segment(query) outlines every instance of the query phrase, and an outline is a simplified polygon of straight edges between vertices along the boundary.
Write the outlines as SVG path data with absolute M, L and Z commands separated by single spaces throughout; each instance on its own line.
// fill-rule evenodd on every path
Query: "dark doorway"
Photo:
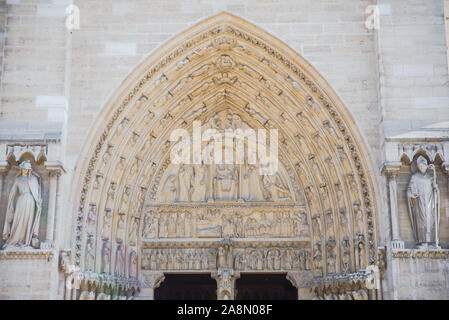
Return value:
M 160 287 L 155 290 L 154 296 L 155 300 L 217 300 L 217 285 L 216 280 L 212 279 L 210 274 L 169 274 L 165 275 L 165 279 L 160 286 Z
M 286 278 L 286 274 L 241 274 L 241 276 L 236 282 L 237 296 L 237 300 L 297 300 L 297 290 Z

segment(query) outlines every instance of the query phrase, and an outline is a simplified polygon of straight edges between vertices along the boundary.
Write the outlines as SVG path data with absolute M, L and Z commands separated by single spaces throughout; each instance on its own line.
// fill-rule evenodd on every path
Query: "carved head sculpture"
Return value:
M 427 159 L 422 156 L 419 156 L 417 160 L 417 167 L 419 171 L 423 174 L 425 174 L 428 168 L 428 164 Z
M 29 160 L 25 160 L 19 165 L 20 171 L 21 169 L 21 174 L 24 176 L 28 176 L 32 170 L 32 168 L 31 164 Z

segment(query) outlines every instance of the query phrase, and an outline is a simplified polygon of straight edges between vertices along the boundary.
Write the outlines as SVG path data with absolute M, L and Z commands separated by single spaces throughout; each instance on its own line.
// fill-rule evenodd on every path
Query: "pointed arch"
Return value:
M 141 240 L 131 233 L 142 231 L 144 206 L 156 199 L 163 175 L 169 164 L 169 152 L 172 145 L 167 138 L 174 128 L 190 128 L 194 119 L 209 119 L 214 112 L 228 109 L 238 114 L 255 128 L 279 129 L 281 145 L 280 158 L 285 168 L 295 196 L 295 205 L 305 209 L 310 236 L 311 267 L 316 277 L 332 273 L 360 270 L 377 261 L 376 217 L 377 204 L 375 176 L 368 150 L 353 118 L 331 87 L 307 61 L 281 41 L 254 25 L 227 13 L 221 13 L 197 24 L 168 41 L 143 61 L 124 81 L 104 106 L 90 132 L 77 165 L 78 170 L 74 185 L 75 212 L 78 226 L 75 237 L 76 261 L 83 269 L 100 272 L 102 251 L 111 249 L 109 271 L 129 275 L 130 263 L 127 255 L 135 254 Z M 86 262 L 87 257 L 93 257 L 93 261 Z M 123 266 L 114 265 L 118 259 Z

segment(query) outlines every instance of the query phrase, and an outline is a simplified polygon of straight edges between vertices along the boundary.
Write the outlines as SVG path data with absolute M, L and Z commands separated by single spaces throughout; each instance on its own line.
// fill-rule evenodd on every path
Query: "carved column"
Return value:
M 165 279 L 164 273 L 160 272 L 142 272 L 141 277 L 142 288 L 139 296 L 135 297 L 135 300 L 154 300 L 154 290 L 160 286 Z
M 397 176 L 400 169 L 400 165 L 384 165 L 384 171 L 387 177 L 388 184 L 390 215 L 391 219 L 392 237 L 391 246 L 395 249 L 399 249 L 404 248 L 404 242 L 400 239 L 399 218 L 398 206 L 397 193 Z
M 240 273 L 232 269 L 219 269 L 218 272 L 211 273 L 211 277 L 217 281 L 217 300 L 236 300 L 236 292 L 235 285 L 236 279 L 240 278 Z
M 61 165 L 55 164 L 46 164 L 46 167 L 49 173 L 49 193 L 48 212 L 46 230 L 46 240 L 43 244 L 44 248 L 54 248 L 55 219 L 57 212 L 58 188 L 59 177 L 62 173 L 63 169 Z
M 3 187 L 4 174 L 5 175 L 9 167 L 9 164 L 6 162 L 1 162 L 0 165 L 0 200 L 3 191 L 2 187 Z
M 285 278 L 291 282 L 293 286 L 297 288 L 298 292 L 298 300 L 312 300 L 313 298 L 313 293 L 311 289 L 311 281 L 313 277 L 312 272 L 307 271 L 304 271 L 300 272 L 291 272 L 287 273 L 287 277 Z
M 447 189 L 449 193 L 449 162 L 443 162 L 442 166 L 441 164 L 442 171 L 446 173 L 448 181 L 447 184 Z M 446 216 L 449 216 L 449 201 L 447 201 L 446 204 L 447 205 L 446 210 Z M 440 205 L 440 217 L 442 214 L 441 215 L 442 208 L 441 210 L 442 204 L 442 203 Z M 441 200 L 443 197 L 442 198 L 440 194 L 440 201 L 442 202 L 442 200 Z M 441 229 L 440 227 L 440 231 L 441 233 Z

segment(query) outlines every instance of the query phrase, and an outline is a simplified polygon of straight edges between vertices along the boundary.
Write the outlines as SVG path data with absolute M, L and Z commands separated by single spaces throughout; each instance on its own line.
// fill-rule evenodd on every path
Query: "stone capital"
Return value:
M 399 162 L 385 162 L 382 169 L 382 174 L 386 176 L 387 176 L 388 179 L 395 179 L 397 176 L 401 168 L 401 165 L 403 165 Z
M 155 289 L 159 287 L 165 279 L 165 276 L 163 272 L 142 272 L 141 275 L 141 282 L 144 288 L 148 288 Z
M 312 279 L 313 279 L 313 275 L 312 272 L 308 271 L 301 271 L 299 272 L 288 272 L 286 277 L 292 284 L 292 285 L 298 289 L 305 288 L 310 288 Z
M 49 161 L 45 162 L 45 167 L 47 170 L 50 176 L 59 176 L 66 172 L 66 171 L 62 163 L 58 162 L 47 162 Z

